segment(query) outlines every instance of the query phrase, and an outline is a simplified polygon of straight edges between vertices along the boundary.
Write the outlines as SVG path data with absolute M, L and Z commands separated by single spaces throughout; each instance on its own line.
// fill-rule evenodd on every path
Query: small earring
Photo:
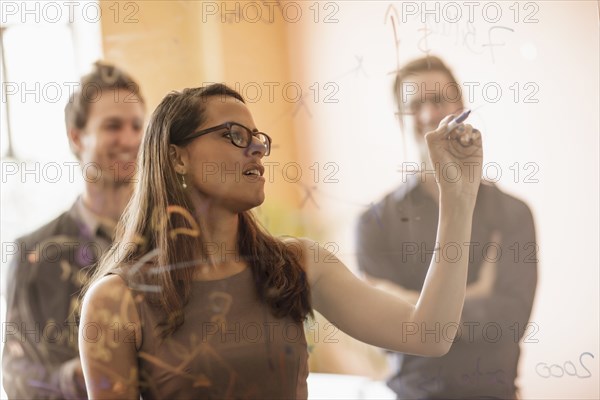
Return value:
M 187 185 L 185 181 L 185 175 L 181 175 L 182 179 L 182 188 L 185 189 L 187 188 Z

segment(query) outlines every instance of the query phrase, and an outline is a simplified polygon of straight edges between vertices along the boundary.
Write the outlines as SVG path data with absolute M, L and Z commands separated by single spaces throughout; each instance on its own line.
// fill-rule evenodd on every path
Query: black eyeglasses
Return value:
M 251 144 L 254 136 L 256 137 L 266 149 L 264 156 L 268 156 L 270 153 L 272 140 L 268 135 L 262 132 L 252 131 L 248 128 L 240 124 L 233 122 L 227 122 L 220 125 L 209 128 L 196 132 L 185 138 L 185 141 L 196 138 L 209 133 L 223 129 L 227 129 L 232 144 L 240 148 L 248 148 Z

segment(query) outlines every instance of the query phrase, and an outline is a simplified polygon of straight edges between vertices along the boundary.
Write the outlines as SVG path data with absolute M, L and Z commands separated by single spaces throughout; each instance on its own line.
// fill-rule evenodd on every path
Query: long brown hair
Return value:
M 118 224 L 115 242 L 104 256 L 87 287 L 104 276 L 118 271 L 132 288 L 145 291 L 150 304 L 161 309 L 166 317 L 157 326 L 159 335 L 163 338 L 175 332 L 184 322 L 183 308 L 189 300 L 195 267 L 202 262 L 194 259 L 194 249 L 203 249 L 202 234 L 186 234 L 172 235 L 174 229 L 183 228 L 193 231 L 194 223 L 189 220 L 194 214 L 191 200 L 183 189 L 169 154 L 170 144 L 186 145 L 186 136 L 198 128 L 206 119 L 206 99 L 215 96 L 229 96 L 245 102 L 241 95 L 223 84 L 214 84 L 206 87 L 185 89 L 181 92 L 172 92 L 163 99 L 152 115 L 140 148 L 137 179 L 133 195 Z M 240 255 L 248 262 L 253 274 L 256 290 L 260 299 L 266 303 L 275 317 L 289 316 L 296 321 L 301 321 L 312 312 L 307 277 L 300 263 L 299 254 L 280 240 L 272 236 L 261 227 L 249 210 L 239 214 L 239 223 L 237 243 Z M 175 208 L 183 212 L 167 212 Z

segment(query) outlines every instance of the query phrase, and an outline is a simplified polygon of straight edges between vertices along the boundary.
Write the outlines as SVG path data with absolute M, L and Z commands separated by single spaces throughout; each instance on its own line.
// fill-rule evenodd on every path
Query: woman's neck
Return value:
M 199 222 L 200 234 L 204 246 L 203 257 L 205 257 L 207 264 L 212 267 L 223 268 L 228 265 L 234 265 L 240 262 L 238 245 L 239 215 L 228 210 L 203 205 L 196 208 L 196 218 Z

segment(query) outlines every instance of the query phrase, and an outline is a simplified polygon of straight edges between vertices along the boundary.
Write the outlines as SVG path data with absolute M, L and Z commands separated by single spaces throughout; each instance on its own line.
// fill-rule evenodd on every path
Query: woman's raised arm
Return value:
M 311 286 L 313 307 L 339 328 L 359 340 L 378 346 L 405 353 L 429 356 L 441 356 L 449 350 L 458 328 L 464 301 L 473 210 L 481 176 L 482 160 L 481 138 L 479 132 L 468 125 L 446 134 L 446 126 L 451 116 L 442 121 L 438 129 L 425 135 L 440 192 L 438 229 L 435 249 L 420 297 L 415 306 L 396 296 L 388 294 L 369 285 L 356 278 L 334 255 L 322 248 L 315 252 L 315 244 L 305 240 L 300 240 L 305 266 Z M 459 143 L 461 138 L 463 144 L 472 141 L 472 145 L 464 146 Z

